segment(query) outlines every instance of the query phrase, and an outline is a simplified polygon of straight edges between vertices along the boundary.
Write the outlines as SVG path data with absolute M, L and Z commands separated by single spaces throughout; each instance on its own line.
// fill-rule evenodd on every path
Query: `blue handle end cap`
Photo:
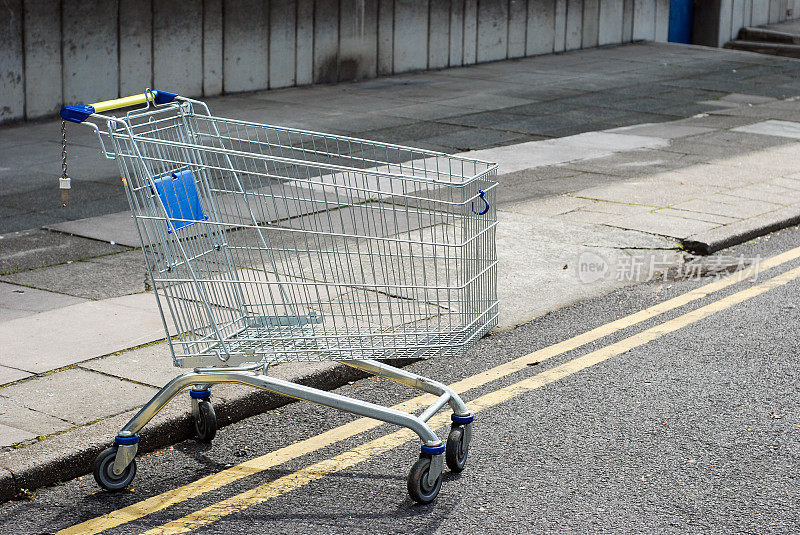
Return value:
M 177 94 L 164 91 L 160 90 L 155 90 L 154 100 L 156 104 L 165 104 L 171 102 L 178 96 Z
M 76 123 L 81 123 L 96 111 L 92 105 L 71 105 L 62 107 L 60 115 L 64 120 Z

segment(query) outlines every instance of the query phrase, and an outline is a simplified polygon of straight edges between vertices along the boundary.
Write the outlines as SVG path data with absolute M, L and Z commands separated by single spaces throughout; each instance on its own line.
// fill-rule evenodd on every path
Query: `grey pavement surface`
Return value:
M 228 509 L 192 533 L 262 533 L 266 525 L 273 533 L 455 533 L 537 532 L 792 533 L 798 522 L 796 475 L 800 450 L 800 398 L 796 386 L 798 341 L 785 326 L 798 321 L 798 279 L 597 365 L 478 413 L 466 471 L 459 475 L 445 472 L 442 493 L 433 505 L 415 506 L 405 495 L 405 474 L 419 451 L 414 440 L 253 506 Z M 138 502 L 354 420 L 350 416 L 310 404 L 292 403 L 222 429 L 211 446 L 189 440 L 139 458 L 137 477 L 131 491 L 114 494 L 98 492 L 90 476 L 69 481 L 0 507 L 0 524 L 8 534 L 52 532 Z M 655 280 L 552 312 L 516 329 L 486 337 L 458 363 L 434 359 L 414 364 L 413 370 L 451 383 L 682 294 L 714 279 Z M 310 466 L 393 431 L 385 425 L 279 465 L 116 528 L 107 533 L 144 532 Z M 468 392 L 469 401 L 723 298 L 800 265 L 797 260 L 661 316 Z M 391 382 L 370 378 L 341 387 L 337 392 L 391 405 L 410 398 L 409 391 Z M 800 231 L 795 227 L 724 252 L 724 256 L 769 257 L 796 247 Z
M 800 107 L 799 62 L 736 52 L 667 45 L 637 44 L 346 84 L 227 96 L 210 103 L 215 113 L 470 154 L 499 162 L 498 223 L 500 329 L 510 329 L 543 314 L 636 283 L 637 273 L 672 268 L 685 260 L 680 243 L 707 253 L 800 220 L 800 165 L 796 161 Z M 3 160 L 13 155 L 21 164 L 0 169 L 0 214 L 12 229 L 46 224 L 62 232 L 38 229 L 0 234 L 0 427 L 0 463 L 30 488 L 86 472 L 93 457 L 150 393 L 179 373 L 171 365 L 163 329 L 145 273 L 129 214 L 110 196 L 107 204 L 76 196 L 69 212 L 58 212 L 45 199 L 58 200 L 54 177 L 37 168 L 54 162 L 36 142 L 58 131 L 55 124 L 39 123 L 0 129 Z M 74 185 L 73 193 L 99 182 L 122 194 L 115 168 L 97 156 L 94 140 L 72 128 L 79 158 L 72 158 L 73 176 L 95 182 Z M 186 405 L 178 404 L 153 423 L 150 449 L 188 437 Z M 224 396 L 232 422 L 275 403 L 236 389 Z M 352 377 L 340 371 L 308 370 L 301 366 L 277 367 L 288 378 L 312 377 L 316 384 L 332 389 Z M 599 259 L 608 269 L 607 276 L 588 284 L 580 279 L 577 269 L 584 258 Z M 60 398 L 72 395 L 77 382 L 86 405 Z
M 451 153 L 632 125 L 670 121 L 720 109 L 717 101 L 730 93 L 743 94 L 742 104 L 796 96 L 800 64 L 793 60 L 744 53 L 661 44 L 635 44 L 420 73 L 354 83 L 242 94 L 209 99 L 211 110 L 217 115 L 328 132 L 433 149 Z M 68 131 L 70 173 L 73 178 L 72 202 L 68 210 L 60 209 L 56 178 L 61 174 L 59 123 L 48 121 L 35 124 L 6 127 L 0 131 L 0 185 L 0 234 L 121 211 L 127 207 L 115 162 L 97 158 L 98 144 L 89 129 L 70 124 Z

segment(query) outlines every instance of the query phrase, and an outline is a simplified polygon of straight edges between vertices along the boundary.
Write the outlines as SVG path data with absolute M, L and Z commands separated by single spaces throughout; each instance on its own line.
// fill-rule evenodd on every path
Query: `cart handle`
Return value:
M 153 90 L 144 93 L 95 103 L 88 105 L 73 105 L 61 107 L 60 115 L 64 120 L 77 123 L 81 123 L 91 115 L 95 113 L 118 109 L 147 103 L 151 101 L 157 104 L 165 104 L 170 102 L 178 96 L 177 94 L 158 90 Z

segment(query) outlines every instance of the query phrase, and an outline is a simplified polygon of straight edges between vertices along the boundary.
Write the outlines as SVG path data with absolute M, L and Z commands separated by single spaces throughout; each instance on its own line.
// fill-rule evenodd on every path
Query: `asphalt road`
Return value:
M 523 361 L 520 370 L 468 391 L 464 398 L 478 408 L 468 467 L 460 476 L 446 472 L 440 496 L 431 506 L 417 506 L 407 497 L 405 475 L 418 454 L 418 441 L 386 438 L 394 430 L 386 424 L 298 456 L 301 446 L 316 443 L 315 435 L 356 420 L 348 415 L 297 402 L 221 429 L 211 447 L 191 441 L 138 458 L 138 474 L 131 490 L 115 494 L 100 492 L 90 476 L 38 491 L 27 499 L 0 506 L 0 530 L 4 533 L 51 533 L 131 505 L 124 513 L 150 508 L 153 513 L 118 525 L 106 532 L 281 533 L 474 533 L 516 532 L 619 533 L 790 533 L 800 524 L 800 422 L 796 325 L 800 315 L 800 260 L 791 260 L 759 274 L 756 280 L 733 284 L 657 316 L 546 360 L 541 351 Z M 653 281 L 556 311 L 517 329 L 482 339 L 463 361 L 430 360 L 413 365 L 413 370 L 450 383 L 479 373 L 711 283 L 708 277 L 701 280 Z M 164 492 L 189 484 L 195 490 L 201 477 L 220 473 L 283 447 L 290 454 L 285 462 L 160 510 Z M 720 253 L 724 256 L 769 257 L 794 249 L 800 240 L 796 227 Z M 386 380 L 367 379 L 340 389 L 341 393 L 393 405 L 415 395 Z M 362 445 L 374 439 L 384 440 L 389 451 L 370 455 Z M 360 448 L 360 458 L 346 455 L 354 448 Z M 78 528 L 88 533 L 91 523 Z

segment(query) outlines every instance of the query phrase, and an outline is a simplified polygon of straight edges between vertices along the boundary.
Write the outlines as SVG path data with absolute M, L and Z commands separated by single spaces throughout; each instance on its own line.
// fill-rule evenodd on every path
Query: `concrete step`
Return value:
M 763 42 L 800 45 L 800 35 L 783 31 L 765 28 L 753 27 L 745 27 L 740 30 L 737 39 L 742 41 Z
M 780 56 L 796 58 L 800 58 L 800 44 L 790 44 L 769 42 L 765 42 L 738 40 L 734 40 L 725 44 L 724 47 L 729 49 L 759 53 Z

